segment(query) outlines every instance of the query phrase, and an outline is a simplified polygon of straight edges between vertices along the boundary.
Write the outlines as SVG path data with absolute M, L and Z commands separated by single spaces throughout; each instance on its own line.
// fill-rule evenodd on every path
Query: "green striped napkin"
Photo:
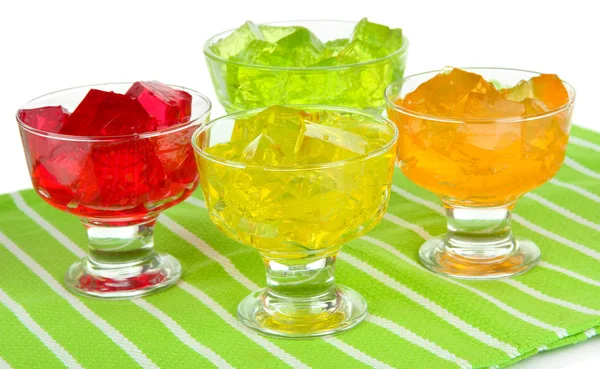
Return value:
M 574 127 L 565 164 L 555 179 L 520 200 L 514 220 L 514 232 L 536 241 L 543 253 L 543 262 L 533 271 L 512 279 L 487 282 L 468 282 L 445 279 L 427 272 L 417 263 L 417 250 L 425 239 L 444 232 L 446 223 L 437 199 L 396 172 L 389 213 L 371 234 L 344 247 L 338 265 L 337 280 L 361 292 L 369 303 L 369 319 L 351 331 L 329 338 L 299 341 L 268 338 L 243 328 L 236 320 L 236 308 L 241 299 L 264 284 L 264 272 L 258 254 L 226 238 L 210 222 L 199 193 L 162 215 L 156 230 L 157 247 L 179 258 L 184 268 L 184 279 L 175 287 L 156 295 L 130 301 L 100 301 L 77 297 L 67 292 L 61 283 L 66 270 L 83 252 L 86 234 L 76 218 L 47 206 L 32 190 L 0 196 L 0 368 L 178 368 L 232 367 L 241 368 L 392 368 L 474 368 L 503 367 L 541 351 L 578 342 L 595 335 L 600 323 L 600 134 Z

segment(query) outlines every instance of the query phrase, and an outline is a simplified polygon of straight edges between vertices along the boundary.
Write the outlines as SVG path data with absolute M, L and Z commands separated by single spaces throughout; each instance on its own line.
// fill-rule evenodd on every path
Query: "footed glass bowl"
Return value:
M 370 115 L 354 109 L 319 106 L 300 106 L 304 112 L 326 112 L 338 114 L 343 118 L 371 124 L 378 127 L 384 139 L 376 149 L 349 159 L 309 165 L 283 166 L 264 166 L 231 161 L 210 155 L 209 149 L 217 145 L 230 142 L 236 121 L 252 118 L 263 109 L 240 112 L 216 119 L 198 128 L 192 139 L 198 164 L 201 185 L 211 220 L 230 238 L 256 249 L 262 257 L 267 275 L 266 288 L 254 292 L 242 301 L 238 308 L 238 317 L 243 324 L 262 333 L 290 338 L 302 338 L 326 335 L 350 329 L 365 318 L 367 311 L 366 301 L 354 290 L 336 284 L 334 274 L 336 257 L 343 245 L 364 235 L 380 222 L 388 207 L 398 132 L 394 124 L 378 115 Z
M 194 191 L 199 181 L 194 155 L 190 140 L 194 130 L 209 119 L 211 103 L 205 96 L 195 91 L 181 87 L 171 86 L 192 95 L 191 116 L 188 121 L 159 130 L 120 136 L 81 136 L 60 134 L 35 128 L 21 119 L 21 111 L 45 107 L 62 108 L 72 112 L 91 89 L 123 93 L 130 88 L 131 82 L 78 87 L 55 92 L 33 99 L 21 107 L 17 119 L 33 187 L 43 200 L 58 209 L 78 217 L 87 231 L 89 251 L 88 255 L 71 266 L 65 277 L 65 284 L 71 291 L 85 296 L 106 299 L 123 299 L 144 296 L 172 286 L 181 276 L 181 266 L 173 256 L 155 251 L 153 233 L 156 221 L 160 213 L 184 200 Z
M 388 84 L 403 77 L 408 53 L 408 40 L 404 36 L 402 48 L 384 57 L 365 62 L 336 66 L 310 67 L 276 67 L 241 63 L 225 59 L 211 51 L 211 46 L 236 30 L 228 30 L 212 37 L 205 42 L 204 51 L 209 70 L 218 99 L 228 113 L 249 109 L 275 105 L 298 104 L 320 104 L 334 106 L 344 106 L 370 110 L 374 112 L 380 112 L 385 108 L 384 90 Z M 349 37 L 357 22 L 315 20 L 266 23 L 275 26 L 300 26 L 308 28 L 323 42 Z
M 511 228 L 511 213 L 520 197 L 547 182 L 557 173 L 565 157 L 576 91 L 566 82 L 562 82 L 570 98 L 563 105 L 548 111 L 520 116 L 496 118 L 491 114 L 483 118 L 454 118 L 423 114 L 396 103 L 441 71 L 433 71 L 407 77 L 389 86 L 386 92 L 389 118 L 396 123 L 399 129 L 398 161 L 403 174 L 413 182 L 437 195 L 444 206 L 447 216 L 447 233 L 429 240 L 420 248 L 420 259 L 424 266 L 439 274 L 466 279 L 488 279 L 508 277 L 527 272 L 539 262 L 540 250 L 534 242 L 514 235 Z M 494 81 L 502 86 L 512 87 L 521 81 L 537 77 L 540 73 L 514 69 L 492 68 L 467 68 L 466 71 L 478 74 L 488 81 Z

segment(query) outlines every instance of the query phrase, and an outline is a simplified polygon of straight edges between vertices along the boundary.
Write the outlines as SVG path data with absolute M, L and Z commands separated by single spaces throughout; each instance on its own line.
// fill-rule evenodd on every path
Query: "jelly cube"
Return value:
M 266 40 L 259 28 L 252 22 L 248 21 L 242 26 L 223 39 L 220 40 L 210 47 L 213 52 L 222 57 L 227 59 L 236 55 L 248 46 L 249 43 L 254 40 Z
M 350 42 L 346 37 L 341 39 L 337 39 L 329 41 L 324 44 L 324 49 L 322 54 L 322 58 L 330 58 L 335 57 L 346 47 L 347 47 Z
M 400 29 L 392 29 L 389 27 L 375 23 L 369 22 L 367 18 L 364 18 L 357 23 L 351 37 L 351 41 L 359 40 L 376 47 L 386 50 L 388 54 L 400 49 L 403 43 L 402 30 Z
M 317 139 L 321 141 L 326 142 L 343 149 L 354 153 L 354 157 L 357 154 L 364 154 L 367 146 L 367 142 L 362 136 L 337 127 L 328 126 L 323 124 L 307 124 L 306 129 L 305 136 Z
M 190 158 L 194 157 L 192 146 L 189 143 L 193 134 L 195 127 L 191 127 L 184 130 L 166 135 L 162 135 L 148 139 L 152 147 L 154 153 L 160 162 L 167 176 L 171 180 L 187 184 L 193 182 L 196 172 L 195 164 L 189 165 Z
M 367 140 L 368 143 L 366 151 L 370 151 L 374 149 L 382 147 L 389 142 L 394 133 L 392 128 L 385 124 L 379 122 L 359 120 L 341 119 L 332 122 L 334 127 L 342 128 L 344 130 L 357 135 Z M 321 124 L 327 124 L 322 122 Z
M 44 165 L 38 165 L 33 168 L 31 175 L 32 182 L 34 187 L 40 195 L 40 196 L 53 202 L 62 205 L 70 203 L 75 196 L 73 189 L 69 186 L 63 185 L 59 179 Z
M 357 63 L 370 60 L 376 59 L 386 55 L 386 51 L 378 47 L 360 40 L 354 40 L 338 53 L 337 58 L 339 64 L 348 64 Z
M 156 119 L 159 129 L 180 123 L 189 121 L 191 114 L 192 95 L 184 91 L 175 89 L 165 84 L 155 81 L 147 81 L 145 82 L 135 82 L 125 95 L 135 98 L 144 108 L 148 114 Z
M 242 141 L 248 143 L 252 141 L 261 133 L 263 129 L 263 125 L 262 125 L 254 119 L 237 119 L 234 124 L 234 125 L 231 137 L 231 141 Z
M 307 129 L 306 136 L 303 141 L 300 151 L 296 157 L 297 161 L 302 164 L 316 164 L 332 162 L 349 159 L 363 153 L 367 143 L 359 136 L 349 133 L 351 136 L 346 132 L 339 128 L 329 127 L 317 124 L 308 124 Z
M 126 95 L 94 89 L 91 89 L 67 120 L 60 132 L 61 134 L 85 136 L 111 136 L 126 135 L 157 130 L 157 125 L 156 120 L 148 114 L 144 108 L 138 101 L 131 97 Z
M 533 97 L 533 92 L 529 81 L 522 80 L 514 86 L 510 88 L 506 88 L 499 90 L 502 96 L 510 100 L 518 102 L 524 101 L 527 98 Z
M 69 112 L 61 106 L 46 107 L 31 109 L 23 109 L 19 110 L 18 115 L 19 119 L 25 124 L 31 127 L 45 132 L 54 133 L 59 133 L 69 116 Z M 21 134 L 25 145 L 29 151 L 28 161 L 34 162 L 50 154 L 54 147 L 62 143 L 62 141 L 53 140 L 30 132 L 22 131 Z
M 513 87 L 511 88 L 501 90 L 501 93 L 508 99 L 519 102 L 523 101 L 528 98 L 534 98 L 540 100 L 546 104 L 549 109 L 554 109 L 565 105 L 569 100 L 569 95 L 564 85 L 558 76 L 554 74 L 542 74 L 532 78 L 528 81 L 522 81 Z
M 285 88 L 286 76 L 282 76 L 282 73 L 273 73 L 272 71 L 255 68 L 249 68 L 241 67 L 236 70 L 235 75 L 229 75 L 230 80 L 235 78 L 235 84 L 236 88 L 230 90 L 238 107 L 255 107 L 255 108 L 273 105 L 284 102 L 288 93 Z
M 459 160 L 466 160 L 473 161 L 472 157 L 484 160 L 489 157 L 496 157 L 500 162 L 500 158 L 516 158 L 520 157 L 521 147 L 521 123 L 506 123 L 499 124 L 480 124 L 474 123 L 460 124 L 458 128 L 450 157 Z M 479 163 L 474 163 L 475 168 Z M 490 170 L 484 168 L 480 170 Z
M 533 97 L 542 101 L 551 109 L 556 109 L 568 103 L 569 99 L 569 94 L 563 83 L 557 75 L 553 74 L 544 74 L 534 77 L 530 81 L 533 91 Z
M 194 184 L 197 177 L 197 170 L 192 146 L 189 143 L 193 134 L 194 128 L 190 127 L 191 128 L 167 135 L 158 136 L 148 139 L 149 146 L 155 151 L 148 153 L 149 169 L 146 173 L 150 188 L 144 206 L 149 209 L 179 198 L 183 195 L 184 191 Z
M 538 114 L 546 112 L 550 110 L 546 104 L 542 101 L 537 99 L 531 98 L 527 98 L 522 101 L 525 107 L 525 114 L 528 115 Z
M 66 122 L 69 116 L 69 112 L 61 106 L 50 106 L 46 107 L 31 109 L 23 109 L 19 110 L 18 115 L 19 119 L 25 124 L 31 127 L 45 132 L 58 133 Z
M 259 29 L 264 37 L 265 40 L 271 43 L 274 43 L 296 31 L 299 27 L 291 26 L 280 26 L 262 25 L 258 25 Z
M 246 146 L 241 154 L 240 161 L 245 163 L 268 166 L 276 166 L 282 164 L 285 156 L 279 145 L 266 134 L 262 134 L 257 137 L 249 144 Z
M 300 111 L 293 109 L 279 106 L 275 106 L 266 109 L 260 113 L 255 118 L 256 122 L 263 127 L 262 133 L 267 136 L 273 142 L 277 145 L 283 154 L 289 157 L 293 157 L 300 149 L 306 128 L 303 115 Z
M 92 164 L 89 152 L 89 144 L 85 142 L 62 142 L 61 144 L 51 145 L 46 147 L 47 151 L 34 163 L 32 175 L 32 182 L 40 194 L 55 203 L 71 206 L 74 199 L 79 188 L 81 188 L 80 179 L 83 173 L 89 172 Z
M 248 64 L 271 65 L 277 65 L 286 62 L 281 60 L 278 55 L 273 55 L 273 52 L 275 45 L 269 42 L 262 40 L 253 40 L 248 45 L 248 46 L 238 53 L 232 60 Z
M 230 161 L 241 161 L 241 155 L 245 148 L 247 147 L 248 143 L 240 141 L 230 142 L 226 143 L 222 143 L 212 146 L 208 147 L 205 151 L 214 156 L 218 158 Z
M 82 199 L 81 202 L 89 202 L 91 207 L 109 207 L 113 210 L 120 210 L 131 209 L 141 205 L 144 199 L 142 196 L 146 194 L 153 188 L 164 184 L 165 172 L 147 140 L 135 140 L 123 142 L 113 142 L 97 145 L 92 149 L 93 173 L 83 173 L 82 176 L 92 176 L 81 180 L 86 184 L 80 185 L 84 188 L 96 182 L 97 194 L 90 193 L 90 198 Z
M 275 47 L 272 53 L 286 62 L 286 65 L 278 64 L 284 66 L 295 66 L 299 67 L 313 65 L 320 59 L 325 46 L 312 32 L 305 28 L 299 27 L 297 30 L 279 40 L 275 43 Z
M 418 86 L 415 90 L 406 95 L 403 102 L 406 108 L 411 110 L 429 114 L 456 117 L 462 117 L 464 104 L 469 93 L 472 92 L 491 95 L 497 95 L 498 93 L 494 86 L 486 81 L 479 75 L 461 70 L 457 68 L 446 68 L 443 72 Z
M 496 118 L 517 117 L 525 114 L 525 108 L 524 104 L 505 99 L 499 96 L 491 96 L 480 93 L 472 92 L 469 93 L 465 102 L 463 113 L 463 118 Z

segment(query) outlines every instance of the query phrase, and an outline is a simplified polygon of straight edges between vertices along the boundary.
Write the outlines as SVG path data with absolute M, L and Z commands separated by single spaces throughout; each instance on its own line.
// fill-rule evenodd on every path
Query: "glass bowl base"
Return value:
M 472 244 L 469 250 L 478 250 L 477 255 L 465 256 L 449 251 L 444 236 L 439 236 L 429 240 L 422 245 L 419 251 L 420 262 L 428 269 L 440 275 L 463 279 L 474 279 L 478 280 L 493 279 L 515 276 L 526 272 L 535 266 L 540 261 L 540 250 L 533 241 L 517 238 L 514 239 L 514 245 L 508 253 L 500 255 L 492 250 L 487 254 L 485 245 Z
M 318 304 L 311 305 L 308 299 L 291 299 L 286 302 L 279 301 L 273 303 L 277 310 L 268 308 L 265 304 L 266 289 L 260 290 L 246 297 L 238 306 L 238 319 L 246 326 L 261 333 L 286 338 L 308 338 L 329 335 L 341 332 L 353 327 L 362 321 L 367 316 L 367 303 L 359 293 L 347 287 L 337 286 L 336 297 L 334 306 Z M 286 314 L 281 311 L 291 312 Z
M 88 297 L 103 299 L 129 299 L 144 296 L 166 289 L 178 281 L 182 272 L 180 263 L 172 255 L 154 253 L 151 257 L 140 262 L 117 264 L 98 264 L 93 262 L 87 257 L 80 260 L 70 267 L 65 277 L 66 287 L 74 293 Z

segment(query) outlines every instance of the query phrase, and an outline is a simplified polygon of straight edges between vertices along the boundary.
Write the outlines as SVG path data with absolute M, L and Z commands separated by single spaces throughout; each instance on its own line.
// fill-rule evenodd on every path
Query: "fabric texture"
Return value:
M 75 296 L 65 289 L 62 281 L 67 268 L 86 251 L 86 235 L 77 218 L 48 206 L 32 189 L 0 197 L 0 368 L 206 368 L 215 367 L 231 368 L 479 368 L 504 367 L 539 352 L 582 341 L 596 335 L 600 326 L 600 139 L 600 134 L 573 126 L 566 162 L 553 180 L 520 199 L 512 222 L 515 234 L 534 240 L 542 251 L 542 262 L 530 272 L 512 279 L 474 282 L 445 279 L 426 271 L 418 262 L 417 251 L 425 239 L 445 232 L 445 220 L 438 198 L 413 184 L 397 171 L 388 213 L 377 228 L 364 237 L 343 247 L 337 266 L 337 281 L 359 291 L 369 303 L 369 318 L 354 329 L 332 337 L 300 341 L 264 337 L 244 328 L 236 319 L 237 304 L 254 289 L 265 284 L 263 267 L 257 252 L 228 239 L 211 224 L 200 193 L 161 215 L 155 231 L 156 248 L 177 257 L 185 270 L 182 280 L 171 289 L 148 297 L 127 301 L 102 301 Z

